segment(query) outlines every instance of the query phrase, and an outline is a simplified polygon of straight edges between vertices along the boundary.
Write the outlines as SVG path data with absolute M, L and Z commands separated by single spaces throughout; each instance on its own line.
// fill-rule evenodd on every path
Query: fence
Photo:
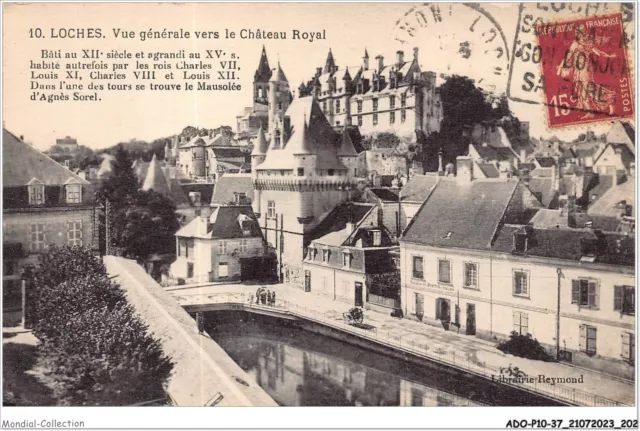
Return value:
M 368 302 L 374 304 L 383 306 L 391 308 L 400 308 L 400 300 L 398 299 L 384 297 L 370 293 L 368 293 L 367 298 Z
M 596 407 L 607 407 L 624 406 L 620 402 L 565 386 L 541 382 L 536 378 L 527 379 L 510 377 L 504 374 L 502 369 L 488 365 L 484 362 L 473 362 L 464 357 L 455 353 L 431 348 L 427 345 L 418 343 L 412 340 L 403 340 L 401 336 L 385 331 L 380 331 L 376 328 L 367 329 L 348 324 L 340 315 L 334 312 L 324 312 L 317 309 L 299 305 L 285 300 L 276 300 L 275 305 L 263 305 L 255 302 L 255 297 L 241 293 L 215 293 L 207 294 L 175 295 L 175 299 L 183 306 L 188 305 L 225 304 L 240 304 L 245 307 L 258 309 L 271 310 L 277 309 L 285 313 L 320 323 L 392 348 L 479 376 L 505 385 L 552 398 L 559 401 L 577 405 Z M 197 297 L 197 301 L 190 300 Z

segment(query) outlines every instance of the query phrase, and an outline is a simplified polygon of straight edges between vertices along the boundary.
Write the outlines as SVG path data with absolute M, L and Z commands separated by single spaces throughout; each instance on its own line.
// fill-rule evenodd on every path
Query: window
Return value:
M 464 265 L 464 287 L 471 288 L 478 288 L 478 272 L 477 263 L 465 262 Z
M 222 239 L 219 243 L 219 247 L 218 254 L 221 255 L 227 254 L 227 242 L 223 240 Z
M 340 101 L 339 99 L 335 101 L 336 110 L 335 108 L 336 113 L 339 113 L 340 111 Z
M 315 247 L 309 247 L 308 249 L 308 253 L 307 257 L 310 261 L 314 260 L 316 255 L 316 251 Z
M 14 275 L 16 268 L 16 263 L 18 262 L 11 260 L 4 260 L 3 263 L 3 275 L 5 276 L 9 276 Z
M 635 287 L 631 286 L 614 286 L 614 310 L 619 311 L 624 314 L 633 315 L 635 314 Z
M 300 176 L 304 176 L 304 168 L 297 168 L 297 175 Z
M 406 94 L 402 94 L 401 97 L 401 107 L 405 107 L 406 105 Z
M 395 112 L 390 112 L 390 124 L 394 124 L 395 122 Z
M 81 203 L 82 190 L 82 186 L 78 184 L 70 184 L 65 186 L 66 192 L 66 204 L 77 204 Z
M 381 242 L 381 231 L 379 230 L 373 230 L 372 233 L 373 246 L 380 246 Z
M 29 205 L 43 205 L 45 201 L 44 200 L 44 184 L 36 184 L 28 186 L 29 196 Z
M 323 113 L 325 113 L 326 115 L 327 111 L 327 102 L 325 101 L 323 101 Z
M 407 111 L 403 110 L 401 112 L 401 123 L 404 123 L 406 120 L 406 112 Z
M 278 102 L 278 110 L 281 110 L 282 108 L 282 102 Z
M 334 176 L 335 171 L 333 170 L 335 169 L 329 169 L 328 171 L 328 175 L 330 176 Z
M 635 363 L 635 343 L 634 334 L 626 332 L 621 333 L 622 343 L 622 347 L 621 356 L 623 360 L 628 362 L 632 364 Z
M 43 251 L 46 247 L 45 223 L 31 223 L 30 228 L 30 252 L 36 252 Z
M 228 264 L 226 263 L 224 263 L 220 262 L 218 268 L 218 277 L 220 278 L 224 278 L 228 277 Z
M 187 241 L 184 239 L 179 239 L 178 254 L 178 256 L 182 256 L 186 257 L 187 255 Z
M 527 313 L 517 311 L 513 311 L 513 330 L 520 335 L 525 335 L 529 333 L 528 317 Z
M 362 117 L 360 114 L 357 118 L 358 124 L 358 126 L 362 126 L 363 122 Z
M 373 111 L 377 111 L 378 109 L 378 100 L 379 99 L 375 98 L 373 100 Z
M 352 257 L 350 252 L 348 251 L 343 251 L 343 267 L 347 268 L 351 268 L 351 259 Z
M 438 259 L 438 281 L 442 283 L 451 284 L 451 265 L 450 260 L 444 260 Z
M 580 337 L 579 346 L 580 350 L 590 355 L 594 355 L 596 352 L 596 338 L 597 328 L 587 325 L 580 325 Z
M 194 240 L 192 239 L 187 239 L 186 242 L 186 257 L 189 258 L 193 259 L 194 257 Z
M 202 211 L 200 210 L 196 210 L 195 209 L 194 214 L 196 217 L 200 217 L 202 215 Z
M 267 216 L 267 217 L 272 219 L 276 218 L 276 212 L 275 205 L 275 201 L 268 201 Z
M 247 252 L 248 246 L 248 241 L 245 239 L 241 239 L 240 242 L 240 252 L 245 253 Z
M 274 148 L 280 148 L 281 139 L 281 135 L 280 131 L 276 129 L 274 132 Z
M 363 102 L 361 101 L 357 101 L 357 112 L 360 113 L 362 112 Z
M 378 124 L 378 114 L 373 114 L 373 124 L 374 126 Z
M 423 257 L 419 256 L 413 256 L 412 271 L 412 278 L 419 279 L 424 279 L 423 261 Z
M 82 221 L 68 221 L 67 224 L 67 237 L 68 245 L 73 246 L 82 246 Z
M 518 296 L 529 297 L 529 278 L 528 280 L 529 275 L 527 271 L 517 270 L 513 272 L 513 295 Z
M 391 96 L 390 99 L 390 109 L 395 109 L 396 100 L 395 96 Z
M 329 251 L 328 249 L 324 249 L 322 252 L 322 259 L 323 263 L 328 263 L 329 257 Z
M 578 304 L 580 307 L 597 308 L 599 304 L 599 299 L 598 284 L 596 280 L 581 279 L 579 280 L 572 280 L 572 304 Z

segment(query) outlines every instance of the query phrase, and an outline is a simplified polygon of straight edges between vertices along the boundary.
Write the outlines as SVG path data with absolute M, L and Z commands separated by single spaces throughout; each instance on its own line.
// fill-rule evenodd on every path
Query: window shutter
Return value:
M 80 239 L 80 241 L 83 237 L 82 225 L 82 221 L 78 221 L 77 223 L 76 221 L 76 230 L 77 228 L 76 235 L 76 239 Z
M 598 286 L 597 282 L 591 281 L 590 280 L 588 289 L 589 289 L 588 293 L 589 297 L 589 306 L 596 307 L 597 309 L 599 303 L 598 298 Z
M 514 311 L 513 314 L 513 330 L 519 333 L 520 333 L 520 317 L 519 312 Z
M 579 344 L 579 348 L 581 351 L 585 351 L 587 346 L 587 340 L 586 342 L 587 334 L 587 330 L 586 325 L 580 325 Z
M 624 290 L 623 286 L 614 286 L 614 311 L 622 311 L 623 301 L 623 294 Z
M 574 304 L 579 304 L 580 288 L 580 281 L 578 280 L 572 280 L 572 298 L 571 303 Z
M 595 353 L 596 351 L 596 336 L 597 336 L 595 327 L 587 327 L 587 351 L 590 353 Z
M 439 320 L 441 317 L 440 313 L 441 305 L 441 301 L 442 301 L 439 297 L 436 301 L 436 320 Z
M 626 360 L 630 359 L 630 335 L 632 334 L 626 333 L 622 333 L 621 336 L 621 347 L 622 345 L 621 357 Z

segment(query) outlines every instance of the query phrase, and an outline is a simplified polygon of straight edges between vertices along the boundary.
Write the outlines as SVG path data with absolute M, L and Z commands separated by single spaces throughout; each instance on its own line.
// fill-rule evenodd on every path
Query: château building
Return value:
M 362 135 L 369 135 L 388 132 L 412 141 L 416 139 L 416 133 L 430 134 L 439 130 L 443 114 L 439 93 L 436 87 L 436 74 L 432 72 L 423 72 L 419 64 L 418 55 L 418 48 L 414 48 L 413 58 L 405 62 L 404 51 L 396 51 L 396 61 L 391 64 L 385 64 L 383 55 L 376 56 L 374 64 L 370 64 L 370 58 L 365 48 L 362 65 L 342 68 L 337 66 L 330 49 L 324 67 L 318 67 L 312 79 L 300 85 L 298 91 L 299 97 L 312 96 L 317 100 L 330 125 L 334 127 L 349 125 L 358 126 Z
M 259 129 L 252 156 L 252 179 L 255 189 L 253 207 L 258 216 L 265 239 L 277 254 L 281 277 L 290 282 L 302 283 L 301 265 L 305 251 L 319 223 L 339 204 L 347 200 L 357 184 L 357 153 L 347 132 L 338 133 L 332 128 L 315 98 L 309 97 L 298 98 L 285 108 L 288 89 L 279 66 L 269 87 L 272 104 L 269 120 L 270 131 L 268 140 L 263 128 Z

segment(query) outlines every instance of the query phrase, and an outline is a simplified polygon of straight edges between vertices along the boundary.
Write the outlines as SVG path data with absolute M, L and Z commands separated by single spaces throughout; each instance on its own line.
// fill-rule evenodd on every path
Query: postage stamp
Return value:
M 541 67 L 545 83 L 544 87 L 548 118 L 548 127 L 555 128 L 578 124 L 631 117 L 634 113 L 633 94 L 623 35 L 622 13 L 568 21 L 543 24 L 537 27 L 538 42 L 542 53 Z

